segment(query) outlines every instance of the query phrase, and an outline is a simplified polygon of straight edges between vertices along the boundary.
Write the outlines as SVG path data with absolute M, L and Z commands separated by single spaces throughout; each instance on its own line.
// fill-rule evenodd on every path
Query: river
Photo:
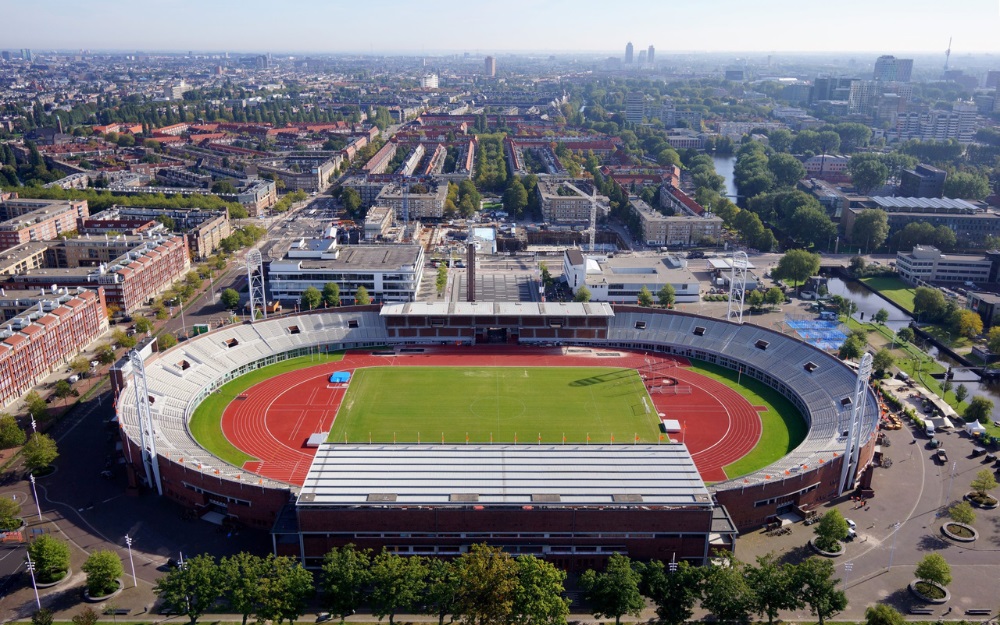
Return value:
M 734 169 L 736 160 L 736 156 L 712 156 L 713 163 L 717 174 L 724 177 L 725 181 L 726 195 L 729 199 L 735 203 L 738 195 L 738 193 L 734 179 Z

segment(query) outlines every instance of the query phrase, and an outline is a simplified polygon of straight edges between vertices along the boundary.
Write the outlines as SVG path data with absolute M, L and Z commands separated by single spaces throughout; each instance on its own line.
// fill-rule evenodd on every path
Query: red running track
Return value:
M 761 422 L 757 409 L 732 388 L 683 367 L 689 364 L 685 359 L 615 349 L 533 348 L 509 346 L 474 347 L 433 347 L 419 353 L 377 355 L 366 351 L 348 352 L 342 360 L 284 374 L 253 386 L 225 409 L 221 425 L 225 437 L 241 451 L 259 460 L 244 464 L 244 470 L 273 479 L 298 485 L 303 484 L 316 450 L 304 446 L 311 433 L 329 432 L 347 387 L 328 383 L 330 373 L 376 366 L 584 366 L 636 368 L 647 381 L 647 387 L 663 387 L 650 393 L 657 411 L 682 423 L 683 431 L 677 439 L 686 444 L 703 479 L 710 483 L 727 479 L 723 468 L 747 454 L 755 446 L 761 435 Z

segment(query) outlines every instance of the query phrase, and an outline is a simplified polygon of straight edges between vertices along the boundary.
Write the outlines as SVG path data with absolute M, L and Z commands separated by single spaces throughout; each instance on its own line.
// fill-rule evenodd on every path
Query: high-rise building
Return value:
M 876 61 L 873 76 L 873 80 L 885 82 L 909 82 L 911 78 L 913 63 L 913 59 L 899 59 L 890 55 L 882 55 Z
M 628 42 L 626 46 L 625 53 L 625 64 L 633 64 L 633 52 L 634 48 L 632 42 Z
M 31 49 L 21 49 L 21 55 L 23 60 L 31 62 L 33 59 L 33 57 Z
M 431 74 L 423 75 L 421 78 L 421 87 L 426 88 L 435 89 L 439 87 L 439 79 L 438 74 Z
M 8 62 L 10 61 L 11 57 L 10 52 L 5 50 L 5 51 L 0 52 L 0 57 L 3 61 Z
M 848 101 L 849 110 L 851 114 L 871 116 L 882 92 L 880 83 L 876 81 L 859 81 L 852 81 Z
M 491 56 L 487 56 L 485 59 L 485 74 L 490 77 L 496 77 L 496 62 L 495 58 Z
M 647 55 L 647 62 L 652 66 L 655 62 L 655 48 L 653 45 L 649 45 Z
M 625 104 L 626 108 L 625 115 L 627 123 L 642 123 L 645 116 L 645 95 L 641 92 L 634 91 L 627 94 Z
M 645 65 L 647 57 L 646 56 L 647 53 L 646 50 L 640 50 L 638 60 L 638 64 L 641 65 Z
M 991 70 L 987 72 L 985 83 L 985 88 L 995 88 L 1000 87 L 1000 70 Z

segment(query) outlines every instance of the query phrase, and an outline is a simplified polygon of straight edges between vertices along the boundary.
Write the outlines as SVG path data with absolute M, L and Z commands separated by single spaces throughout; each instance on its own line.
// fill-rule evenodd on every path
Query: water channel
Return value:
M 737 198 L 738 193 L 736 185 L 734 181 L 734 169 L 736 160 L 736 156 L 713 156 L 712 158 L 716 173 L 725 178 L 725 193 L 728 198 L 735 203 Z

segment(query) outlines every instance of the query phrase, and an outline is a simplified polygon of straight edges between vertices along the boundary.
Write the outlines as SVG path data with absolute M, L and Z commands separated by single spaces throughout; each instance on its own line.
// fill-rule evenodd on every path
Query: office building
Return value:
M 484 61 L 485 69 L 484 67 L 486 76 L 491 77 L 496 77 L 496 59 L 492 56 L 487 56 Z
M 913 64 L 913 59 L 899 59 L 890 55 L 882 55 L 876 60 L 873 75 L 873 80 L 884 82 L 910 82 Z
M 912 285 L 919 285 L 940 282 L 959 282 L 986 283 L 989 279 L 994 260 L 982 255 L 945 254 L 933 246 L 915 246 L 910 252 L 897 251 L 896 266 L 900 278 Z
M 985 78 L 985 85 L 984 85 L 987 89 L 991 89 L 1000 88 L 1000 70 L 989 70 Z
M 655 63 L 655 48 L 652 44 L 648 47 L 647 58 L 647 63 L 652 67 Z
M 625 114 L 626 122 L 633 124 L 641 124 L 645 118 L 645 104 L 646 98 L 644 93 L 636 91 L 632 91 L 626 96 L 625 109 Z
M 644 67 L 646 64 L 646 50 L 640 50 L 639 52 L 638 63 L 639 65 Z
M 677 303 L 689 303 L 700 301 L 700 283 L 687 266 L 687 261 L 673 255 L 667 255 L 661 258 L 652 257 L 609 257 L 585 254 L 579 250 L 569 249 L 564 252 L 563 275 L 575 295 L 584 285 L 590 291 L 592 302 L 605 302 L 629 304 L 636 304 L 641 288 L 646 287 L 654 296 L 666 283 L 674 287 Z
M 364 286 L 375 303 L 415 301 L 423 275 L 424 256 L 422 247 L 417 245 L 367 246 L 351 246 L 339 248 L 335 239 L 303 239 L 294 243 L 282 259 L 271 262 L 268 273 L 268 286 L 275 300 L 298 303 L 305 289 L 312 286 L 322 291 L 325 284 L 332 282 L 339 286 L 343 304 L 350 304 L 358 288 Z
M 901 174 L 899 193 L 903 197 L 926 198 L 943 198 L 943 189 L 947 176 L 947 172 L 938 168 L 925 164 L 919 164 L 913 169 L 903 170 Z
M 625 64 L 633 64 L 633 50 L 634 50 L 632 42 L 628 42 L 625 49 Z
M 68 288 L 59 286 L 40 295 L 38 303 L 0 326 L 0 406 L 6 406 L 17 399 L 58 368 L 62 367 L 82 349 L 107 331 L 108 323 L 103 289 L 93 284 L 90 288 Z
M 987 237 L 1000 236 L 1000 215 L 981 204 L 975 204 L 959 199 L 941 198 L 871 197 L 844 211 L 842 218 L 845 233 L 850 237 L 856 217 L 864 210 L 873 208 L 883 210 L 887 213 L 890 238 L 911 222 L 925 222 L 935 227 L 944 226 L 955 232 L 959 245 L 973 247 L 984 245 Z M 863 242 L 851 241 L 856 244 Z

